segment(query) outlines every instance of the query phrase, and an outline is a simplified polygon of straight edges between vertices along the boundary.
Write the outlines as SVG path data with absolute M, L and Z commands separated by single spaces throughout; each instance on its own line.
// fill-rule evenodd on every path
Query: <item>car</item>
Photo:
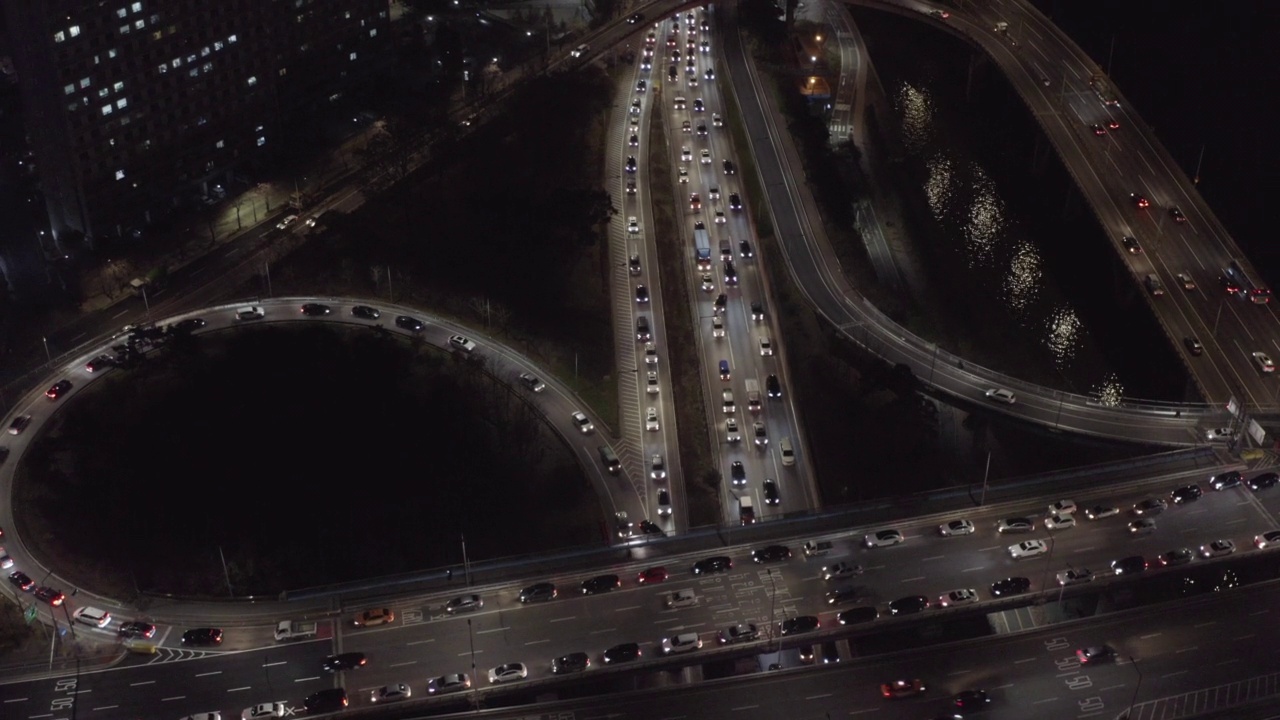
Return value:
M 1171 498 L 1175 504 L 1181 505 L 1190 503 L 1199 499 L 1202 495 L 1202 490 L 1195 484 L 1189 484 L 1175 489 L 1171 494 Z
M 896 616 L 919 613 L 930 607 L 930 602 L 928 598 L 921 595 L 899 598 L 890 602 L 888 606 L 890 615 Z
M 849 625 L 862 623 L 872 621 L 878 618 L 879 614 L 878 610 L 873 606 L 864 606 L 843 611 L 837 614 L 837 622 L 841 625 Z
M 99 372 L 116 364 L 114 358 L 109 355 L 104 354 L 95 357 L 88 362 L 85 367 L 86 371 L 92 373 Z
M 764 317 L 763 305 L 760 301 L 756 300 L 750 303 L 751 316 L 754 321 L 762 321 Z
M 410 686 L 404 683 L 395 683 L 376 688 L 370 692 L 370 703 L 386 703 L 399 701 L 410 698 L 412 694 Z
M 881 693 L 884 698 L 895 699 L 910 697 L 923 693 L 926 689 L 924 682 L 919 679 L 900 679 L 881 684 Z
M 1178 273 L 1175 277 L 1184 290 L 1189 291 L 1197 290 L 1197 285 L 1191 276 L 1186 273 Z
M 1116 560 L 1111 563 L 1111 568 L 1116 575 L 1133 574 L 1141 573 L 1147 569 L 1148 565 L 1143 556 L 1129 556 Z
M 823 567 L 821 573 L 822 579 L 825 581 L 837 580 L 860 575 L 863 573 L 863 568 L 856 564 L 842 561 L 829 566 Z
M 684 162 L 690 162 L 693 158 L 693 154 L 691 148 L 686 146 L 681 148 L 681 160 Z M 696 197 L 695 193 L 692 197 Z
M 1086 568 L 1075 569 L 1074 567 L 1057 573 L 1057 580 L 1060 585 L 1069 585 L 1080 584 L 1092 581 L 1095 576 L 1093 572 Z
M 7 569 L 13 567 L 15 563 L 12 558 L 3 547 L 0 547 L 0 569 Z
M 1269 374 L 1275 372 L 1275 365 L 1271 358 L 1264 352 L 1257 351 L 1251 353 L 1251 356 L 1261 372 Z
M 643 570 L 637 574 L 637 583 L 642 584 L 651 584 L 663 582 L 668 578 L 668 572 L 665 567 L 657 566 Z
M 724 293 L 720 293 L 715 300 L 713 304 L 714 308 L 713 312 L 718 314 L 725 312 L 727 305 L 727 295 Z
M 1045 519 L 1045 525 L 1048 530 L 1058 530 L 1074 528 L 1077 522 L 1074 515 L 1056 515 L 1051 515 Z
M 1128 531 L 1131 536 L 1139 536 L 1153 533 L 1157 527 L 1155 520 L 1148 517 L 1130 522 L 1127 527 Z
M 183 717 L 179 720 L 221 720 L 221 713 L 217 711 L 212 712 L 196 713 L 195 714 Z
M 742 209 L 742 205 L 740 197 L 738 193 L 730 193 L 729 200 L 729 206 L 731 210 L 737 211 Z
M 645 342 L 652 340 L 652 331 L 647 316 L 641 315 L 636 318 L 636 337 L 637 341 Z
M 369 320 L 376 320 L 380 318 L 380 312 L 378 309 L 364 305 L 354 305 L 350 311 L 352 316 L 357 318 Z
M 640 231 L 640 229 L 637 218 L 633 216 L 628 217 L 627 228 L 629 234 L 638 234 Z
M 408 316 L 401 316 L 395 318 L 395 325 L 400 328 L 408 330 L 412 332 L 420 332 L 424 330 L 426 326 L 422 320 Z
M 782 397 L 782 389 L 779 378 L 776 374 L 771 374 L 767 376 L 765 384 L 766 388 L 766 393 L 769 398 L 777 399 Z
M 1112 119 L 1108 119 L 1107 124 L 1108 129 L 1114 131 L 1120 129 L 1121 126 L 1118 120 Z
M 590 659 L 586 652 L 575 652 L 556 658 L 552 662 L 552 674 L 563 674 L 582 671 L 586 669 L 590 666 Z
M 580 411 L 573 411 L 571 414 L 571 419 L 575 427 L 577 427 L 582 434 L 591 434 L 594 430 L 594 426 L 584 413 Z
M 980 599 L 975 589 L 957 589 L 949 592 L 945 593 L 939 597 L 939 607 L 945 607 L 972 604 L 978 602 Z
M 9 573 L 8 578 L 11 584 L 19 590 L 23 592 L 30 592 L 36 587 L 35 583 L 31 578 L 21 571 L 16 571 Z
M 818 616 L 808 615 L 804 615 L 785 619 L 780 623 L 780 634 L 785 636 L 810 632 L 820 627 L 820 622 Z
M 821 643 L 821 653 L 823 664 L 832 664 L 840 662 L 840 657 L 838 647 L 835 641 L 828 641 Z
M 1072 500 L 1066 500 L 1059 500 L 1053 503 L 1048 506 L 1048 512 L 1050 515 L 1059 514 L 1057 515 L 1074 514 L 1077 510 L 1077 504 Z
M 701 150 L 700 156 L 700 160 L 701 164 L 709 164 L 712 162 L 712 158 L 710 150 L 705 148 Z
M 1180 548 L 1163 553 L 1157 558 L 1161 565 L 1166 567 L 1182 565 L 1192 562 L 1195 556 L 1193 552 L 1187 548 Z
M 1092 520 L 1097 520 L 1113 516 L 1119 514 L 1119 508 L 1113 506 L 1101 505 L 1096 505 L 1085 510 L 1084 514 L 1087 519 Z
M 1185 223 L 1187 219 L 1177 206 L 1173 206 L 1169 208 L 1169 213 L 1175 222 L 1180 223 Z
M 723 381 L 727 381 L 731 379 L 731 371 L 729 361 L 725 359 L 721 359 L 718 364 L 720 379 Z
M 763 449 L 767 448 L 768 442 L 767 432 L 765 424 L 760 421 L 753 421 L 753 435 L 754 443 L 758 448 Z
M 641 532 L 646 535 L 665 535 L 665 531 L 661 529 L 658 525 L 649 520 L 645 519 L 640 521 L 639 526 Z
M 528 373 L 521 373 L 518 380 L 529 390 L 536 393 L 544 391 L 546 387 L 545 383 L 535 376 Z
M 650 478 L 656 481 L 664 480 L 667 476 L 664 459 L 661 454 L 655 454 L 651 456 L 651 463 Z
M 469 612 L 478 610 L 483 608 L 484 604 L 482 597 L 477 594 L 468 594 L 454 598 L 445 603 L 445 611 L 451 614 L 462 612 Z
M 637 170 L 637 159 L 633 156 L 628 156 L 625 164 L 625 168 L 626 172 L 631 173 L 635 173 Z
M 758 341 L 759 345 L 760 355 L 766 357 L 771 356 L 775 353 L 771 342 L 771 338 L 767 336 L 761 336 Z
M 1246 483 L 1251 490 L 1258 491 L 1265 490 L 1275 486 L 1280 480 L 1280 474 L 1273 472 L 1266 472 L 1249 479 Z
M 641 112 L 642 106 L 640 99 L 636 98 L 632 102 L 630 111 L 632 115 L 638 116 Z
M 1150 517 L 1161 514 L 1167 509 L 1167 502 L 1161 498 L 1148 498 L 1134 505 L 1132 511 L 1134 515 Z
M 557 588 L 554 584 L 547 582 L 541 582 L 527 587 L 522 590 L 519 596 L 519 601 L 523 604 L 527 604 L 533 602 L 539 602 L 548 601 L 556 598 L 558 594 Z
M 779 545 L 771 545 L 752 551 L 752 560 L 757 563 L 778 562 L 790 559 L 792 556 L 792 552 L 787 546 Z
M 1035 528 L 1035 523 L 1031 519 L 1024 517 L 1012 517 L 999 520 L 996 525 L 997 532 L 1004 534 L 1033 532 Z
M 706 107 L 702 98 L 695 98 L 694 103 L 694 108 L 693 108 L 695 112 L 704 112 Z M 688 61 L 689 65 L 693 65 L 693 59 L 689 57 Z
M 262 703 L 242 710 L 241 715 L 241 720 L 258 720 L 262 718 L 281 718 L 286 716 L 286 709 L 283 702 L 273 702 L 271 703 Z
M 980 690 L 967 690 L 959 693 L 954 697 L 952 703 L 956 709 L 963 715 L 979 712 L 985 709 L 991 700 L 987 692 Z
M 714 220 L 716 224 L 724 224 L 727 222 L 727 218 L 721 210 L 717 209 L 714 214 Z
M 181 637 L 181 645 L 203 646 L 212 645 L 221 645 L 223 637 L 222 630 L 217 628 L 196 628 L 185 631 Z
M 427 690 L 428 694 L 445 694 L 465 690 L 471 688 L 471 679 L 466 673 L 453 673 L 436 677 L 429 680 L 427 686 Z
M 766 479 L 763 484 L 763 492 L 766 505 L 773 506 L 779 506 L 781 501 L 779 489 L 775 481 L 771 479 Z
M 1201 342 L 1196 337 L 1188 336 L 1183 338 L 1184 345 L 1192 356 L 1199 356 L 1203 354 L 1204 348 Z
M 888 547 L 902 543 L 905 539 L 903 535 L 899 530 L 893 529 L 883 529 L 868 534 L 864 536 L 863 543 L 867 548 L 879 548 Z
M 635 301 L 642 304 L 650 302 L 650 293 L 645 285 L 641 284 L 636 286 L 635 291 Z
M 742 259 L 750 259 L 754 257 L 753 251 L 749 240 L 744 239 L 739 241 L 739 254 Z
M 57 382 L 53 385 L 45 392 L 45 396 L 51 400 L 57 400 L 69 392 L 73 386 L 70 380 L 64 379 Z
M 207 322 L 202 318 L 197 317 L 195 318 L 187 318 L 169 326 L 168 332 L 174 334 L 188 334 L 207 326 Z
M 528 669 L 523 663 L 517 662 L 508 663 L 492 668 L 488 671 L 488 677 L 490 684 L 497 684 L 517 681 L 525 679 L 528 675 Z
M 664 489 L 658 491 L 658 501 L 657 512 L 660 517 L 668 517 L 672 515 L 672 509 L 669 491 Z
M 1080 648 L 1076 652 L 1077 659 L 1083 664 L 1095 664 L 1107 661 L 1114 658 L 1114 651 L 1107 645 Z
M 735 166 L 733 162 L 729 160 L 724 160 L 722 163 L 724 174 L 729 175 L 736 175 L 736 170 Z
M 694 575 L 703 575 L 726 572 L 733 568 L 732 562 L 730 558 L 726 556 L 714 556 L 696 561 L 691 569 Z
M 651 406 L 646 408 L 645 421 L 645 427 L 646 431 L 658 431 L 660 428 L 658 413 L 656 407 Z
M 1142 254 L 1142 249 L 1136 238 L 1129 236 L 1122 237 L 1122 243 L 1125 249 L 1131 254 Z
M 725 337 L 725 332 L 723 320 L 720 315 L 717 314 L 712 316 L 712 330 L 713 338 L 721 338 Z
M 1024 593 L 1028 591 L 1030 587 L 1030 581 L 1024 577 L 1011 577 L 994 582 L 991 586 L 991 592 L 994 597 L 1002 597 Z
M 122 623 L 117 632 L 120 637 L 129 638 L 137 638 L 148 639 L 154 636 L 157 627 L 154 624 L 141 621 L 131 621 Z
M 1209 478 L 1209 483 L 1212 488 L 1219 491 L 1239 486 L 1243 480 L 1242 474 L 1238 471 L 1233 470 L 1217 474 Z
M 367 658 L 363 652 L 347 652 L 329 656 L 322 662 L 322 669 L 329 672 L 336 672 L 354 669 L 367 665 Z
M 637 12 L 630 16 L 627 21 L 630 24 L 636 24 L 643 21 L 645 18 L 645 14 Z
M 728 644 L 744 642 L 750 642 L 758 639 L 759 633 L 757 625 L 749 623 L 739 623 L 720 630 L 717 636 L 718 642 L 722 644 Z
M 1016 403 L 1016 395 L 1010 390 L 1002 388 L 991 388 L 986 390 L 984 394 L 986 398 L 992 401 L 1011 405 Z
M 632 642 L 628 643 L 622 643 L 611 647 L 604 651 L 602 659 L 605 664 L 616 664 L 635 660 L 642 656 L 642 652 L 640 647 L 637 643 Z
M 701 289 L 706 292 L 714 292 L 716 287 L 714 277 L 709 273 L 703 273 L 701 276 Z
M 1280 530 L 1273 530 L 1255 536 L 1254 541 L 1255 546 L 1259 549 L 1264 549 L 1280 544 Z
M 1099 124 L 1094 123 L 1090 127 L 1090 128 L 1095 136 L 1101 136 L 1106 134 L 1106 128 Z
M 744 464 L 740 461 L 733 461 L 730 468 L 731 482 L 734 487 L 745 487 L 747 483 Z
M 631 195 L 635 195 L 637 191 L 637 187 L 635 181 L 632 179 L 628 179 L 626 183 L 626 194 Z
M 1207 558 L 1222 557 L 1236 552 L 1234 542 L 1228 539 L 1219 539 L 1205 545 L 1201 546 L 1199 550 L 1202 557 Z
M 663 638 L 660 643 L 661 652 L 666 655 L 676 654 L 680 654 L 693 651 L 701 648 L 703 643 L 696 632 L 689 632 Z
M 1016 560 L 1030 558 L 1045 554 L 1049 551 L 1049 546 L 1044 540 L 1034 539 L 1021 542 L 1013 545 L 1007 549 L 1011 557 Z
M 581 583 L 582 594 L 586 595 L 590 595 L 606 593 L 621 587 L 621 581 L 618 575 L 614 574 L 604 574 L 586 580 Z
M 1206 440 L 1210 442 L 1228 442 L 1234 440 L 1237 436 L 1236 430 L 1229 428 L 1210 428 L 1205 431 Z
M 298 215 L 294 214 L 291 214 L 284 217 L 281 221 L 277 223 L 276 228 L 280 230 L 285 229 L 298 220 Z
M 9 425 L 9 433 L 13 436 L 17 436 L 17 434 L 22 434 L 22 430 L 26 430 L 29 424 L 31 426 L 31 415 L 18 415 Z
M 1144 209 L 1149 207 L 1150 203 L 1146 197 L 1136 192 L 1131 192 L 1129 195 L 1130 202 L 1138 209 Z
M 332 313 L 332 309 L 330 306 L 318 303 L 306 303 L 301 306 L 300 310 L 301 314 L 308 316 L 325 316 Z
M 377 608 L 363 611 L 355 615 L 353 619 L 353 625 L 357 627 L 369 627 L 382 625 L 390 623 L 394 621 L 396 616 L 393 610 L 386 608 Z
M 741 441 L 741 436 L 736 419 L 732 418 L 726 418 L 725 423 L 726 441 L 730 443 L 735 443 Z
M 689 181 L 688 169 L 684 166 L 678 167 L 678 181 L 681 183 L 688 183 Z
M 939 525 L 939 534 L 944 537 L 965 535 L 972 534 L 976 531 L 973 523 L 966 519 L 955 519 Z
M 651 365 L 656 365 L 658 362 L 658 354 L 655 345 L 651 342 L 646 342 L 644 353 L 645 359 L 645 363 Z
M 718 128 L 723 127 L 723 120 L 721 116 L 717 113 L 712 113 L 712 122 L 713 126 Z

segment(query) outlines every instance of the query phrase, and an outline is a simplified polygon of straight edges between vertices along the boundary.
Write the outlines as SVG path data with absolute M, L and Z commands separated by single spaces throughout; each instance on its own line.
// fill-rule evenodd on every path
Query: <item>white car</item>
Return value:
M 939 534 L 945 537 L 973 534 L 975 531 L 975 527 L 973 523 L 966 519 L 958 519 L 950 521 L 939 526 Z
M 712 118 L 712 122 L 713 126 L 718 128 L 723 126 L 723 120 L 721 116 L 717 113 L 713 113 Z
M 976 589 L 956 589 L 944 594 L 939 597 L 939 606 L 946 607 L 971 604 L 978 602 L 979 598 Z
M 704 148 L 701 152 L 700 156 L 700 160 L 701 164 L 711 164 L 712 158 L 710 150 Z
M 650 342 L 645 344 L 645 352 L 644 350 L 646 364 L 655 365 L 658 363 L 658 356 L 655 343 Z
M 651 468 L 650 477 L 655 480 L 662 480 L 667 477 L 667 473 L 665 469 L 665 463 L 663 457 L 659 454 L 654 454 L 651 459 Z
M 717 224 L 724 224 L 727 222 L 727 218 L 724 213 L 724 212 L 720 210 L 716 210 L 714 216 L 714 222 Z
M 716 287 L 714 277 L 711 273 L 703 273 L 701 277 L 701 289 L 706 292 L 714 292 Z
M 724 323 L 720 315 L 715 315 L 712 319 L 712 330 L 714 338 L 721 338 L 725 337 Z
M 655 394 L 659 392 L 659 381 L 657 372 L 652 370 L 647 372 L 647 379 L 646 386 L 648 394 Z
M 1276 367 L 1273 361 L 1266 353 L 1260 352 L 1252 352 L 1251 356 L 1261 372 L 1266 373 L 1273 373 Z
M 589 49 L 589 44 L 582 44 L 574 48 L 571 52 L 571 56 L 575 58 L 581 57 L 587 53 Z
M 584 413 L 580 411 L 575 411 L 570 415 L 575 426 L 579 429 L 582 434 L 591 434 L 594 430 L 594 426 Z
M 1057 573 L 1057 580 L 1060 585 L 1071 585 L 1091 582 L 1094 578 L 1094 573 L 1090 570 L 1086 568 L 1076 569 L 1072 568 Z
M 638 234 L 640 231 L 637 218 L 634 216 L 628 217 L 628 222 L 627 229 L 630 234 Z
M 719 200 L 721 196 L 720 187 L 712 185 L 709 189 L 708 193 L 711 200 Z
M 658 494 L 658 507 L 657 511 L 659 516 L 668 517 L 672 515 L 672 508 L 669 491 L 665 489 L 661 489 Z
M 1235 430 L 1231 428 L 1213 428 L 1205 430 L 1205 437 L 1208 442 L 1228 442 L 1236 438 L 1237 434 Z
M 519 376 L 520 381 L 532 392 L 541 392 L 545 390 L 545 383 L 535 376 L 528 373 L 521 373 Z
M 244 709 L 241 714 L 241 720 L 256 720 L 262 718 L 280 718 L 285 716 L 286 709 L 283 702 L 275 702 L 273 703 L 263 703 Z
M 0 569 L 7 569 L 14 566 L 14 561 L 4 548 L 0 546 Z
M 1048 512 L 1052 515 L 1056 514 L 1059 515 L 1073 514 L 1077 511 L 1077 506 L 1075 502 L 1071 500 L 1060 500 L 1048 506 Z
M 772 356 L 774 352 L 771 342 L 771 340 L 768 336 L 759 337 L 759 347 L 761 356 Z
M 646 409 L 645 424 L 646 431 L 657 431 L 660 429 L 657 409 L 651 406 Z
M 298 215 L 294 214 L 291 214 L 282 219 L 277 225 L 276 228 L 282 230 L 288 227 L 298 220 Z
M 411 687 L 404 683 L 394 683 L 372 690 L 370 696 L 371 703 L 383 703 L 394 702 L 407 699 L 412 695 Z
M 1015 559 L 1024 559 L 1038 556 L 1047 553 L 1049 549 L 1047 543 L 1041 540 L 1034 539 L 1021 542 L 1011 546 L 1008 549 L 1010 555 Z
M 661 647 L 663 654 L 676 654 L 688 652 L 702 648 L 702 642 L 696 633 L 683 633 L 673 637 L 663 638 L 661 642 Z
M 214 711 L 216 712 L 198 713 L 179 719 L 182 720 L 221 720 L 221 716 L 220 712 Z
M 766 427 L 764 423 L 760 421 L 755 421 L 753 424 L 753 436 L 755 445 L 763 450 L 768 444 L 768 440 Z
M 686 146 L 681 148 L 681 160 L 685 162 L 691 162 L 693 158 L 693 154 L 691 148 Z
M 1273 530 L 1255 536 L 1254 541 L 1255 546 L 1259 549 L 1265 549 L 1269 547 L 1273 547 L 1280 543 L 1280 530 Z
M 985 397 L 990 400 L 1010 405 L 1016 403 L 1016 395 L 1010 390 L 999 388 L 991 388 L 985 391 Z
M 678 181 L 681 183 L 689 183 L 689 177 L 687 168 L 682 166 L 678 170 Z
M 459 334 L 450 336 L 449 341 L 450 345 L 455 348 L 467 353 L 473 352 L 476 348 L 476 343 L 465 336 Z
M 1097 520 L 1117 515 L 1119 514 L 1119 508 L 1114 506 L 1099 505 L 1086 509 L 1084 513 L 1085 517 L 1091 520 Z
M 741 437 L 736 419 L 732 418 L 728 418 L 725 422 L 725 427 L 727 442 L 732 443 L 740 442 Z
M 822 572 L 822 577 L 824 581 L 836 580 L 859 575 L 863 573 L 863 568 L 858 565 L 842 561 L 830 566 L 823 567 Z
M 528 674 L 527 668 L 523 663 L 515 662 L 498 666 L 488 671 L 488 679 L 491 684 L 496 684 L 522 680 L 526 678 Z
M 1220 539 L 1200 547 L 1200 553 L 1203 557 L 1208 558 L 1220 557 L 1232 554 L 1235 550 L 1235 546 L 1232 540 L 1226 539 Z
M 899 530 L 893 529 L 886 529 L 873 532 L 864 536 L 864 545 L 869 548 L 878 548 L 889 547 L 904 542 L 905 538 Z
M 690 588 L 686 588 L 668 594 L 664 602 L 665 607 L 669 609 L 676 609 L 696 606 L 698 602 L 696 592 Z
M 1076 527 L 1076 520 L 1074 515 L 1051 515 L 1045 519 L 1045 527 L 1051 530 L 1069 529 Z

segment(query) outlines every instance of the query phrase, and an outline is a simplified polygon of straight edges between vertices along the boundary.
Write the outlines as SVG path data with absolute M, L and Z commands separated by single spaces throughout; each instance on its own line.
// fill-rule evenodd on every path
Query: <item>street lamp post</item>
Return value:
M 1132 717 L 1133 710 L 1136 703 L 1142 680 L 1142 676 L 1136 656 L 1130 656 L 1130 661 L 1137 675 L 1137 681 L 1133 695 L 1128 709 L 1123 717 L 1126 720 Z
M 51 354 L 49 349 L 47 337 L 42 337 L 43 346 L 46 352 L 47 362 L 50 363 L 52 362 Z

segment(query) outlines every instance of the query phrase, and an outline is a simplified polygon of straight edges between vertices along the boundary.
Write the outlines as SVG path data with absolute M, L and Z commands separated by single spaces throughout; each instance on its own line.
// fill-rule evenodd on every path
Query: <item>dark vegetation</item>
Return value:
M 517 390 L 491 380 L 482 364 L 377 331 L 305 325 L 199 336 L 171 344 L 165 357 L 97 381 L 61 411 L 25 456 L 14 490 L 24 540 L 64 577 L 106 593 L 131 598 L 137 590 L 196 595 L 227 595 L 219 555 L 224 555 L 235 595 L 258 594 L 460 563 L 463 533 L 471 560 L 585 545 L 599 538 L 600 506 L 576 462 Z

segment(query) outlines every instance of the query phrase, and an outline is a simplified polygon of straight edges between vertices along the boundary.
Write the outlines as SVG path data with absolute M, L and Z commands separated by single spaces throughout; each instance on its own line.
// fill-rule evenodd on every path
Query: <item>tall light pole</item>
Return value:
M 1140 688 L 1142 680 L 1142 675 L 1138 663 L 1137 658 L 1131 655 L 1129 659 L 1137 675 L 1137 681 L 1133 695 L 1128 709 L 1123 716 L 1124 720 L 1128 720 L 1132 715 L 1133 711 Z
M 51 354 L 48 346 L 47 337 L 42 336 L 42 340 L 44 348 L 46 352 L 47 360 L 48 364 L 52 362 Z

